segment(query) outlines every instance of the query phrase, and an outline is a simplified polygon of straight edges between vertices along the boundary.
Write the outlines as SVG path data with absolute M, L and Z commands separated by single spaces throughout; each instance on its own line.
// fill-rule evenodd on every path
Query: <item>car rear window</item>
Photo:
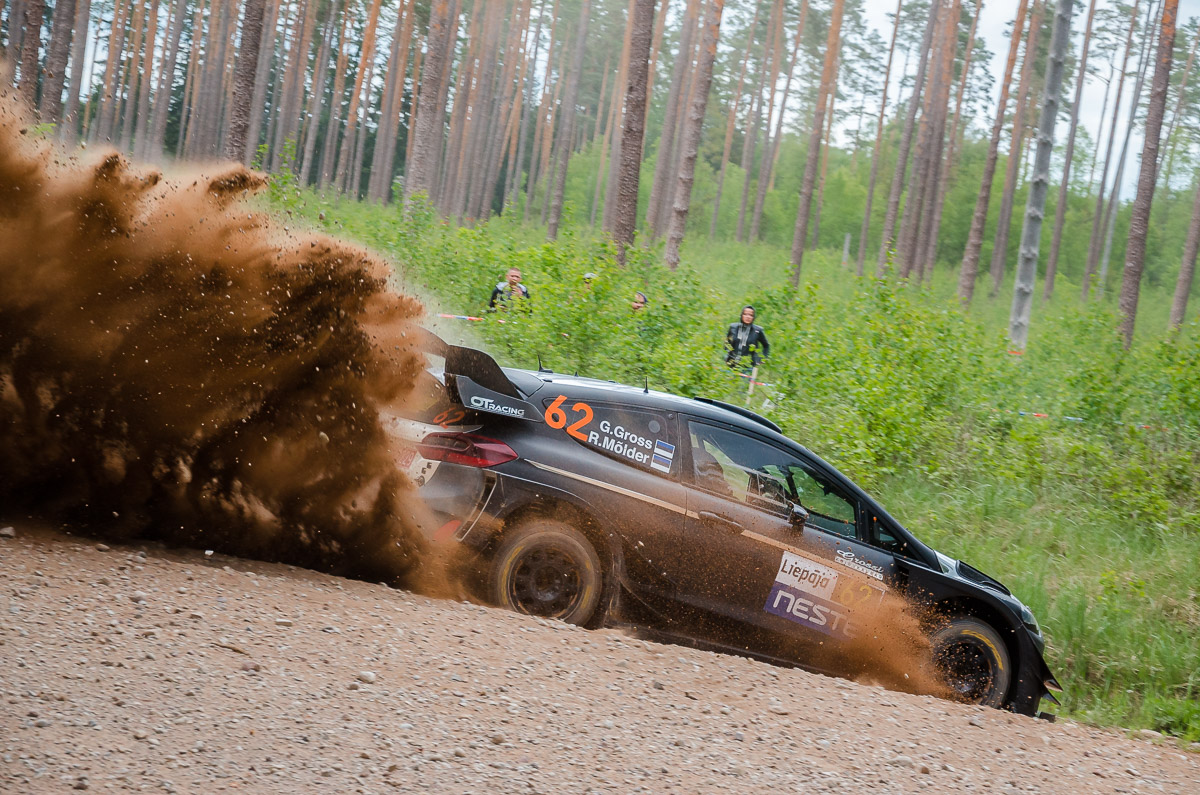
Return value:
M 664 414 L 636 409 L 621 405 L 579 401 L 563 396 L 543 401 L 545 407 L 544 418 L 549 427 L 560 429 L 580 444 L 639 468 L 666 475 L 678 473 L 676 442 L 673 431 L 674 421 Z

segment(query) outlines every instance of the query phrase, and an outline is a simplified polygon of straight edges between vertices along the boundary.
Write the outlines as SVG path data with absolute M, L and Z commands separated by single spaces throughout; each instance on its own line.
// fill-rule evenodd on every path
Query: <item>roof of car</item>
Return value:
M 623 384 L 613 381 L 545 371 L 513 370 L 505 368 L 505 373 L 511 377 L 516 376 L 517 386 L 528 394 L 538 390 L 527 390 L 524 385 L 531 384 L 529 377 L 533 377 L 543 384 L 552 383 L 564 391 L 597 391 L 644 406 L 685 412 L 760 430 L 768 430 L 783 437 L 781 428 L 774 422 L 743 407 L 722 401 L 704 397 L 690 398 L 650 389 Z

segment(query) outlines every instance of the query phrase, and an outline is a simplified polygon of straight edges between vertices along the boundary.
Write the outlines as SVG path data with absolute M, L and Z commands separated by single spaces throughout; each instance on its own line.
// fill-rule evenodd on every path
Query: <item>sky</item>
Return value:
M 977 35 L 985 39 L 993 57 L 989 69 L 994 79 L 994 95 L 997 100 L 1009 45 L 1007 33 L 1018 7 L 1017 0 L 984 0 Z M 1080 115 L 1080 121 L 1094 142 L 1102 125 L 1100 116 L 1104 97 L 1104 82 L 1092 78 L 1085 86 Z M 865 0 L 867 20 L 886 41 L 890 41 L 896 0 Z M 1136 133 L 1130 140 L 1130 157 L 1126 164 L 1122 192 L 1123 198 L 1131 198 L 1135 192 L 1137 177 L 1137 158 L 1143 146 L 1142 137 Z M 1077 0 L 1072 18 L 1072 39 L 1078 52 L 1087 18 L 1087 0 Z M 1178 22 L 1180 29 L 1189 18 L 1200 17 L 1200 0 L 1180 0 Z M 1056 133 L 1056 146 L 1066 138 L 1066 123 L 1060 119 Z M 1118 133 L 1113 160 L 1117 159 L 1124 134 L 1124 121 Z M 1114 0 L 1097 0 L 1097 12 L 1106 7 L 1115 5 Z M 975 120 L 976 127 L 989 128 L 993 120 L 989 118 Z M 1123 98 L 1122 120 L 1127 118 L 1128 102 Z M 1124 93 L 1126 98 L 1132 93 L 1132 84 L 1127 80 Z M 1144 20 L 1146 0 L 1141 0 L 1139 13 Z M 1136 39 L 1130 69 L 1134 67 L 1138 43 Z M 1073 76 L 1067 76 L 1068 85 L 1074 87 Z M 1107 137 L 1108 124 L 1104 123 L 1104 133 Z M 1181 64 L 1174 64 L 1173 69 L 1183 68 Z M 1073 99 L 1073 87 L 1067 95 Z M 994 113 L 994 102 L 988 113 Z

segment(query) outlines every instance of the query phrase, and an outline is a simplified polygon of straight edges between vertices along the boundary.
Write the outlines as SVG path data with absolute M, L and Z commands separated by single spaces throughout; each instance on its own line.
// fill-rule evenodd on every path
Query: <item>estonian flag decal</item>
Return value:
M 660 440 L 656 440 L 651 462 L 651 467 L 657 470 L 668 473 L 670 472 L 673 460 L 675 450 L 675 446 Z

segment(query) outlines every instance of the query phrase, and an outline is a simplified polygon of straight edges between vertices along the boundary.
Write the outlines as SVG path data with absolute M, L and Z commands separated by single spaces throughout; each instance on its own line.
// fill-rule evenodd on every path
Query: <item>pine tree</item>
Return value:
M 840 42 L 840 32 L 844 9 L 844 0 L 833 0 L 830 23 L 825 45 L 825 57 L 809 141 L 791 252 L 791 285 L 798 288 L 811 208 L 826 107 L 831 93 L 837 90 L 833 80 Z
M 1028 0 L 1020 0 L 1013 27 L 1005 71 L 1001 84 L 1001 91 L 991 132 L 988 152 L 969 232 L 968 239 L 960 269 L 958 295 L 962 302 L 969 305 L 973 297 L 987 213 L 998 156 L 998 146 L 1003 129 L 1012 77 L 1024 27 Z
M 1033 178 L 1030 182 L 1021 239 L 1010 319 L 1009 336 L 1015 349 L 1023 351 L 1027 343 L 1045 203 L 1048 190 L 1050 160 L 1054 142 L 1054 133 L 1062 82 L 1074 0 L 1057 0 L 1050 45 L 1049 60 L 1046 72 L 1045 94 L 1038 128 L 1037 147 Z
M 1118 305 L 1122 318 L 1121 329 L 1126 350 L 1131 346 L 1136 319 L 1152 202 L 1157 180 L 1158 150 L 1172 63 L 1179 0 L 1165 0 L 1159 25 L 1158 50 L 1144 128 L 1144 141 L 1137 193 L 1132 208 L 1122 284 Z

